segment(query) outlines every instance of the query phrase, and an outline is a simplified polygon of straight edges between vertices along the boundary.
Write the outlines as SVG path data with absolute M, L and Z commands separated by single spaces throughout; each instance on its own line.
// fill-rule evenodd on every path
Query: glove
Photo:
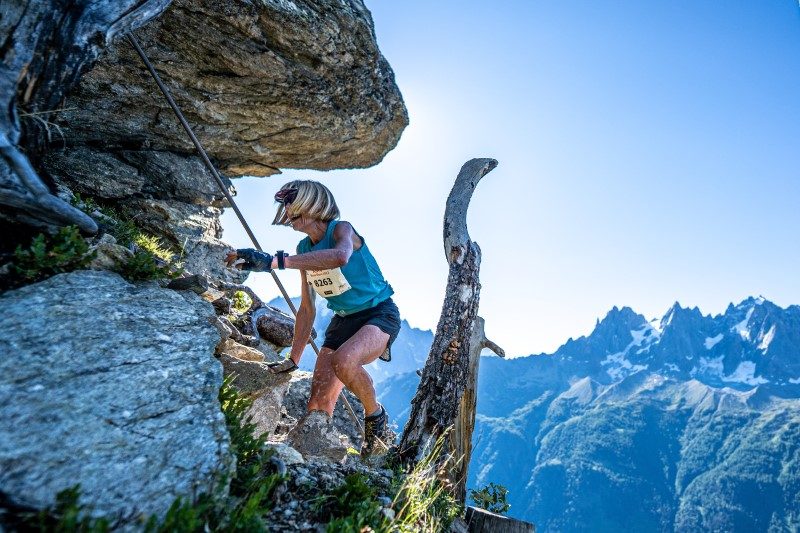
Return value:
M 236 251 L 237 257 L 244 260 L 242 266 L 243 270 L 270 272 L 273 257 L 270 254 L 253 249 L 247 248 L 249 249 L 237 249 Z
M 274 374 L 291 373 L 298 368 L 292 359 L 287 358 L 279 362 L 273 363 L 267 363 L 269 370 Z

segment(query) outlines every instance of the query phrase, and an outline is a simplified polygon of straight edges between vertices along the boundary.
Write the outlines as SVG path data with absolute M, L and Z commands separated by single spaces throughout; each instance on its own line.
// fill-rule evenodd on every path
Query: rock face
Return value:
M 110 272 L 81 271 L 56 276 L 46 281 L 4 294 L 0 299 L 0 405 L 0 491 L 15 505 L 39 508 L 53 504 L 56 492 L 80 484 L 82 499 L 96 514 L 112 517 L 124 523 L 151 514 L 163 515 L 177 496 L 213 492 L 221 477 L 229 474 L 234 463 L 229 451 L 229 437 L 217 397 L 222 378 L 222 367 L 212 354 L 220 336 L 208 320 L 215 315 L 211 306 L 192 293 L 166 290 L 153 285 L 131 285 Z
M 374 166 L 396 143 L 408 120 L 391 68 L 378 49 L 370 14 L 361 0 L 342 2 L 331 0 L 302 1 L 266 0 L 262 1 L 174 0 L 164 13 L 136 34 L 222 171 L 231 175 L 269 175 L 284 167 L 326 169 Z M 105 154 L 130 162 L 131 152 L 143 150 L 150 154 L 166 151 L 182 154 L 195 152 L 139 59 L 127 43 L 120 42 L 109 48 L 65 104 L 69 110 L 59 116 L 70 145 L 102 146 Z
M 323 411 L 311 410 L 298 421 L 296 426 L 290 431 L 286 441 L 306 459 L 317 457 L 325 458 L 334 462 L 341 462 L 347 455 L 347 446 L 341 439 L 341 435 L 333 424 L 330 416 Z
M 353 410 L 357 419 L 362 423 L 364 417 L 363 406 L 356 396 L 346 388 L 344 388 L 335 406 L 332 419 L 333 426 L 348 438 L 351 446 L 357 449 L 360 448 L 362 437 L 359 429 L 354 422 L 352 417 L 348 412 L 344 404 L 345 397 Z M 283 400 L 283 404 L 286 413 L 290 419 L 297 420 L 301 419 L 306 413 L 311 390 L 312 376 L 311 372 L 295 371 L 292 375 L 289 389 Z
M 7 150 L 0 146 L 8 162 L 0 161 L 0 202 L 24 189 L 15 164 L 25 151 L 31 159 L 26 168 L 28 178 L 40 175 L 47 181 L 114 206 L 178 251 L 187 270 L 236 282 L 220 265 L 227 247 L 220 240 L 219 213 L 226 203 L 144 66 L 122 34 L 150 19 L 136 34 L 216 164 L 228 177 L 275 174 L 281 167 L 323 169 L 365 167 L 378 163 L 395 145 L 409 120 L 392 71 L 377 47 L 371 16 L 362 1 L 266 1 L 177 0 L 171 3 L 152 0 L 133 7 L 102 2 L 91 5 L 98 12 L 75 21 L 61 13 L 82 3 L 73 1 L 65 5 L 22 2 L 20 18 L 27 3 L 36 6 L 34 22 L 46 18 L 98 25 L 95 32 L 106 37 L 86 49 L 86 35 L 62 31 L 57 34 L 61 52 L 52 54 L 53 69 L 21 76 L 22 64 L 14 57 L 16 69 L 0 70 L 6 100 L 29 113 L 46 113 L 46 123 L 25 115 L 34 134 L 45 123 L 52 139 L 44 142 L 42 135 L 28 135 L 17 143 L 13 116 L 8 118 Z M 33 195 L 46 196 L 62 211 L 49 217 L 51 224 L 77 223 L 84 231 L 93 232 L 97 225 L 41 185 Z M 0 41 L 9 30 L 20 52 L 30 57 L 41 43 L 24 41 L 20 26 L 0 27 Z M 69 78 L 65 90 L 44 96 L 41 88 Z M 32 223 L 32 216 L 20 215 L 14 220 Z M 47 219 L 45 205 L 37 213 Z M 93 63 L 93 69 L 79 77 Z
M 270 438 L 279 422 L 282 403 L 289 386 L 290 374 L 272 374 L 264 363 L 256 361 L 246 361 L 222 352 L 220 359 L 223 365 L 225 376 L 235 376 L 232 384 L 242 396 L 252 399 L 253 403 L 248 411 L 247 415 L 256 426 L 255 435 L 265 435 Z

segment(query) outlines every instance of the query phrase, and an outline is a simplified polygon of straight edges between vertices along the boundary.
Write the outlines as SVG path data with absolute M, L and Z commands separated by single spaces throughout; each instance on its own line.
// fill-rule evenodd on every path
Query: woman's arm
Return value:
M 307 282 L 305 271 L 301 271 L 301 299 L 300 306 L 297 312 L 294 329 L 294 334 L 289 357 L 295 364 L 299 364 L 305 347 L 308 343 L 314 322 L 315 314 L 315 301 L 316 295 L 313 290 Z
M 292 256 L 287 256 L 284 261 L 285 268 L 305 270 L 320 270 L 340 267 L 346 265 L 354 250 L 354 240 L 359 240 L 358 247 L 360 247 L 360 240 L 349 223 L 342 221 L 335 226 L 333 233 L 335 245 L 333 249 L 313 251 Z M 272 268 L 277 269 L 277 257 L 272 262 Z

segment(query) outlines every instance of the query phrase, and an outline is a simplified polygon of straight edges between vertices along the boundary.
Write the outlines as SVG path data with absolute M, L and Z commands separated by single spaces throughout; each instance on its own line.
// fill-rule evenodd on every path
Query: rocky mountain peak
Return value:
M 597 319 L 595 327 L 588 337 L 582 337 L 578 340 L 586 338 L 591 339 L 601 339 L 618 338 L 622 340 L 626 339 L 626 332 L 630 332 L 631 329 L 636 329 L 641 323 L 646 321 L 642 316 L 635 313 L 631 308 L 626 306 L 621 308 L 615 306 L 601 319 Z
M 649 322 L 629 307 L 613 307 L 588 336 L 569 340 L 553 354 L 557 365 L 568 375 L 588 375 L 601 382 L 613 381 L 635 373 L 645 371 L 686 378 L 692 377 L 712 386 L 727 386 L 743 389 L 766 385 L 783 387 L 800 385 L 800 309 L 795 306 L 783 309 L 763 297 L 751 297 L 736 305 L 731 304 L 723 315 L 703 315 L 698 307 L 688 308 L 675 302 L 661 318 Z

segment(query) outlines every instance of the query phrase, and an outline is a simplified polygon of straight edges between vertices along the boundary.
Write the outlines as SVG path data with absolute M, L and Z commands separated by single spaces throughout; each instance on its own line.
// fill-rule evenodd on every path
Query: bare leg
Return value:
M 333 355 L 334 351 L 326 347 L 322 347 L 316 361 L 315 367 L 312 379 L 311 393 L 308 404 L 308 410 L 319 410 L 327 412 L 331 416 L 332 416 L 335 405 L 344 384 L 337 378 L 332 365 Z
M 372 380 L 368 373 L 364 370 L 363 366 L 376 360 L 385 350 L 390 336 L 375 325 L 365 325 L 333 353 L 331 359 L 331 365 L 336 378 L 358 397 L 363 404 L 366 416 L 377 410 L 378 406 Z

